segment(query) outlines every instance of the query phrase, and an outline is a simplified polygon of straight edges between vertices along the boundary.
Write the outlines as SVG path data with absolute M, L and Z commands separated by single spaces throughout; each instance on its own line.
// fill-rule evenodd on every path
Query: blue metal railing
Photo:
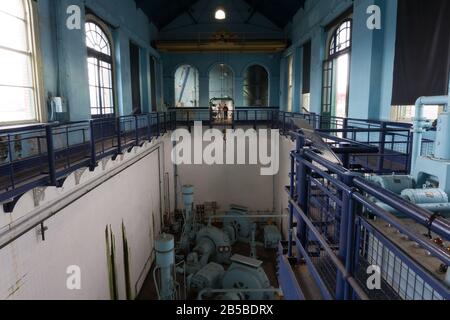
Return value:
M 286 135 L 293 131 L 298 130 L 292 120 L 301 119 L 307 121 L 321 136 L 335 147 L 350 142 L 364 143 L 368 147 L 377 147 L 378 151 L 369 150 L 369 152 L 359 152 L 355 154 L 350 153 L 346 155 L 345 164 L 348 169 L 351 166 L 359 166 L 368 171 L 379 173 L 409 173 L 411 160 L 410 158 L 413 138 L 412 128 L 411 124 L 400 123 L 385 121 L 363 120 L 350 118 L 326 117 L 312 113 L 306 114 L 281 112 L 279 115 L 280 127 L 281 131 Z
M 311 125 L 319 130 L 325 139 L 338 149 L 345 143 L 361 141 L 366 144 L 368 154 L 346 154 L 346 162 L 351 166 L 359 165 L 366 169 L 370 168 L 377 172 L 403 172 L 408 171 L 409 144 L 412 139 L 407 125 L 353 119 L 327 118 L 314 114 L 283 113 L 277 108 L 251 108 L 245 107 L 229 111 L 228 119 L 208 108 L 183 108 L 171 109 L 165 113 L 154 113 L 114 118 L 103 118 L 65 124 L 42 124 L 0 129 L 0 203 L 12 201 L 35 186 L 58 185 L 67 175 L 81 167 L 88 166 L 93 170 L 101 159 L 119 154 L 130 147 L 138 145 L 145 140 L 149 140 L 179 126 L 192 126 L 196 120 L 210 126 L 223 125 L 234 127 L 244 125 L 256 128 L 260 126 L 279 128 L 282 133 L 288 135 L 293 128 L 292 119 L 299 118 L 309 121 Z M 403 151 L 395 147 L 399 145 L 406 146 Z M 372 148 L 381 146 L 378 151 Z M 393 163 L 398 167 L 388 166 Z
M 445 242 L 450 240 L 450 222 L 445 219 L 432 217 L 430 212 L 417 207 L 396 195 L 379 187 L 364 179 L 364 172 L 354 173 L 341 166 L 329 162 L 310 150 L 304 136 L 296 133 L 297 149 L 291 155 L 291 166 L 290 185 L 287 189 L 289 196 L 289 236 L 282 253 L 285 259 L 279 258 L 280 269 L 294 271 L 293 265 L 306 265 L 323 299 L 405 299 L 446 300 L 450 298 L 450 288 L 444 282 L 445 273 L 441 273 L 435 266 L 448 266 L 450 262 L 450 252 L 408 225 L 377 205 L 378 201 L 391 206 L 414 223 Z M 380 267 L 381 287 L 373 290 L 367 286 L 368 274 L 366 269 L 370 266 Z M 302 292 L 300 284 L 287 283 L 286 276 L 279 277 L 282 288 L 287 288 L 291 298 L 302 299 L 302 295 L 294 293 Z
M 83 167 L 89 167 L 93 171 L 101 159 L 117 155 L 134 146 L 138 146 L 146 140 L 151 140 L 175 128 L 175 115 L 171 112 L 167 113 L 155 113 L 115 118 L 103 118 L 60 125 L 56 123 L 14 127 L 0 129 L 0 203 L 8 203 L 4 206 L 7 211 L 11 211 L 15 203 L 21 195 L 38 186 L 58 186 L 72 172 Z

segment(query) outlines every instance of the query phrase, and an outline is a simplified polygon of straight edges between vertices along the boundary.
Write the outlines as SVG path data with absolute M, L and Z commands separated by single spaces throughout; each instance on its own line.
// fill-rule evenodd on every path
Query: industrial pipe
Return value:
M 414 204 L 417 206 L 423 209 L 434 213 L 443 212 L 447 213 L 450 212 L 450 203 L 446 202 L 448 203 L 439 203 L 419 204 Z M 384 210 L 394 214 L 401 214 L 401 212 L 383 203 L 376 203 L 377 207 L 378 206 Z
M 450 95 L 448 96 L 422 97 L 418 98 L 415 104 L 415 115 L 413 131 L 414 133 L 413 141 L 412 158 L 412 162 L 411 167 L 414 173 L 417 160 L 421 155 L 421 150 L 422 140 L 424 129 L 429 128 L 431 125 L 424 116 L 424 107 L 434 105 L 450 105 Z
M 382 189 L 376 185 L 362 178 L 355 178 L 354 185 L 363 191 L 368 193 L 387 205 L 407 215 L 421 225 L 429 227 L 431 231 L 446 239 L 450 239 L 450 221 L 438 217 L 431 221 L 431 214 L 424 209 L 413 204 L 389 191 Z

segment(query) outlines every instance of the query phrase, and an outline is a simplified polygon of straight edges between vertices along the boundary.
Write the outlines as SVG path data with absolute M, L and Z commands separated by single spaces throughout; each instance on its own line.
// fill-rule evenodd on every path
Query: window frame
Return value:
M 350 83 L 353 36 L 353 13 L 349 13 L 345 18 L 339 20 L 332 28 L 328 29 L 328 33 L 326 45 L 326 54 L 322 69 L 322 93 L 321 114 L 327 116 L 332 116 L 333 98 L 334 90 L 337 88 L 334 80 L 334 76 L 336 65 L 338 58 L 347 54 L 349 57 L 348 76 L 346 104 L 346 111 L 347 117 L 349 110 Z M 339 31 L 344 24 L 349 22 L 349 33 L 348 46 L 343 49 L 337 51 L 337 40 Z M 331 54 L 331 48 L 334 44 L 334 50 Z
M 353 20 L 352 16 L 350 16 L 341 21 L 332 29 L 333 31 L 328 38 L 327 47 L 327 59 L 329 60 L 334 59 L 340 56 L 351 52 L 353 39 Z M 348 46 L 343 49 L 339 50 L 338 49 L 337 43 L 339 32 L 342 26 L 347 23 L 349 23 L 349 28 L 345 28 L 349 30 L 349 39 L 345 42 L 348 42 Z M 333 48 L 333 52 L 331 52 L 332 50 Z
M 29 48 L 28 54 L 31 60 L 32 83 L 34 103 L 33 109 L 34 111 L 34 119 L 26 120 L 19 120 L 0 122 L 0 127 L 41 123 L 47 121 L 47 110 L 43 106 L 45 105 L 44 98 L 44 85 L 42 75 L 43 75 L 42 58 L 40 43 L 39 27 L 37 3 L 31 0 L 22 0 L 23 2 L 25 12 L 27 31 L 27 40 Z
M 110 30 L 105 22 L 101 19 L 92 13 L 88 13 L 85 18 L 84 31 L 84 36 L 86 40 L 87 33 L 85 28 L 86 24 L 91 23 L 96 25 L 104 34 L 108 42 L 110 51 L 110 55 L 105 54 L 89 47 L 86 44 L 86 50 L 87 56 L 86 63 L 87 67 L 89 63 L 89 58 L 96 58 L 100 62 L 109 63 L 111 66 L 111 84 L 113 109 L 113 113 L 104 114 L 102 110 L 107 109 L 102 105 L 98 108 L 96 108 L 100 110 L 100 114 L 93 114 L 92 111 L 93 108 L 90 100 L 89 111 L 90 109 L 90 115 L 92 119 L 107 118 L 113 118 L 117 116 L 118 112 L 118 107 L 116 97 L 115 63 L 115 50 L 113 38 Z M 90 93 L 89 74 L 88 79 L 89 96 L 90 98 Z

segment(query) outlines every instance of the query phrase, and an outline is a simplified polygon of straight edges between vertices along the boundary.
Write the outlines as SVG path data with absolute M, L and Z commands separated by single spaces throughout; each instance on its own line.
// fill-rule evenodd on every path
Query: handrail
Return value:
M 329 162 L 318 154 L 309 149 L 305 137 L 296 132 L 292 135 L 297 139 L 297 150 L 291 153 L 291 177 L 288 200 L 289 205 L 288 244 L 286 252 L 280 254 L 291 260 L 295 259 L 299 264 L 305 262 L 321 292 L 328 292 L 338 299 L 354 299 L 356 294 L 360 299 L 372 294 L 363 287 L 367 279 L 364 273 L 368 265 L 378 264 L 381 245 L 393 252 L 402 263 L 402 267 L 415 272 L 413 281 L 421 281 L 426 284 L 440 297 L 448 300 L 450 291 L 441 278 L 419 261 L 414 259 L 395 241 L 387 237 L 371 222 L 382 221 L 405 237 L 426 255 L 428 255 L 444 266 L 450 264 L 450 253 L 401 221 L 383 207 L 378 205 L 378 201 L 392 207 L 401 214 L 415 221 L 446 241 L 450 240 L 450 224 L 447 220 L 434 216 L 429 212 L 414 205 L 394 194 L 381 188 L 367 180 L 360 174 L 355 173 L 340 165 Z M 404 298 L 398 288 L 386 282 L 384 286 L 391 286 L 392 293 Z M 335 283 L 326 282 L 326 278 L 335 273 Z M 385 274 L 390 266 L 380 265 L 381 271 Z M 280 286 L 289 288 L 290 284 L 282 283 L 284 278 L 280 277 Z M 293 247 L 297 247 L 299 254 L 294 254 Z M 326 268 L 326 274 L 321 273 L 322 268 Z M 320 263 L 328 263 L 327 267 Z M 370 235 L 376 239 L 371 240 Z M 330 268 L 331 263 L 335 268 Z
M 57 122 L 5 127 L 0 129 L 0 203 L 4 203 L 5 211 L 12 211 L 20 196 L 32 189 L 39 186 L 56 186 L 69 174 L 82 167 L 88 166 L 93 171 L 100 160 L 106 157 L 121 154 L 124 149 L 140 145 L 145 140 L 151 140 L 164 134 L 170 129 L 174 129 L 176 125 L 172 112 L 161 112 L 115 117 L 95 118 L 90 120 L 69 122 L 61 124 Z
M 60 179 L 87 163 L 92 171 L 102 157 L 119 155 L 124 149 L 134 146 L 140 145 L 143 140 L 159 136 L 168 130 L 174 130 L 177 126 L 190 125 L 195 121 L 209 121 L 209 126 L 224 125 L 219 121 L 215 122 L 209 108 L 169 108 L 167 112 L 151 113 L 145 113 L 137 115 L 125 115 L 117 117 L 103 117 L 86 120 L 63 123 L 56 122 L 4 127 L 0 127 L 0 146 L 8 149 L 4 152 L 7 158 L 0 162 L 0 177 L 6 177 L 8 181 L 4 190 L 0 189 L 0 203 L 16 198 L 31 188 L 44 184 L 54 185 L 58 182 L 54 179 Z M 256 128 L 259 124 L 273 128 L 280 128 L 283 133 L 287 134 L 292 128 L 289 122 L 291 118 L 300 117 L 307 119 L 317 127 L 327 118 L 313 113 L 307 114 L 281 112 L 278 107 L 236 107 L 231 112 L 231 126 L 249 124 Z M 358 137 L 333 137 L 337 143 L 346 139 L 359 146 L 383 145 L 387 143 L 398 148 L 400 144 L 409 146 L 409 136 L 405 132 L 405 137 L 392 138 L 393 134 L 404 131 L 402 124 L 391 123 L 399 127 L 388 128 L 383 141 L 359 141 Z M 33 168 L 33 163 L 37 169 L 44 172 L 43 178 L 28 185 L 26 179 L 17 180 L 17 173 L 26 168 Z M 379 132 L 380 128 L 356 129 L 350 126 L 352 121 L 360 122 L 360 126 L 383 122 L 360 119 L 347 119 L 347 133 L 359 131 Z M 26 154 L 16 157 L 14 147 L 31 143 L 37 145 L 36 155 Z M 82 154 L 89 160 L 74 164 L 71 158 L 74 152 Z M 46 145 L 55 145 L 49 153 L 46 149 Z M 324 129 L 322 133 L 329 132 L 334 134 L 339 132 Z M 380 159 L 390 153 L 380 153 Z M 337 117 L 328 120 L 341 121 Z M 390 123 L 385 123 L 384 127 L 389 127 Z M 375 148 L 366 151 L 376 152 Z M 39 131 L 39 135 L 32 134 Z

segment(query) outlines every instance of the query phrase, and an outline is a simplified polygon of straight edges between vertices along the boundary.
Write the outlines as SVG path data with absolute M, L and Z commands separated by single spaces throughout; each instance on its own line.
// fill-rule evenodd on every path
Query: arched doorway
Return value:
M 190 65 L 183 65 L 178 67 L 175 73 L 175 106 L 183 108 L 184 107 L 199 107 L 199 75 L 198 70 L 194 67 Z
M 210 108 L 214 121 L 226 124 L 231 123 L 235 107 L 234 102 L 234 72 L 230 67 L 224 64 L 217 64 L 210 70 L 209 77 L 209 86 Z
M 244 75 L 244 85 L 243 90 L 244 102 L 244 106 L 250 107 L 267 107 L 269 104 L 269 76 L 267 70 L 263 66 L 259 65 L 253 65 L 248 67 Z
M 210 70 L 209 77 L 209 99 L 215 99 L 219 98 L 234 99 L 234 73 L 230 67 L 224 64 L 217 64 Z

